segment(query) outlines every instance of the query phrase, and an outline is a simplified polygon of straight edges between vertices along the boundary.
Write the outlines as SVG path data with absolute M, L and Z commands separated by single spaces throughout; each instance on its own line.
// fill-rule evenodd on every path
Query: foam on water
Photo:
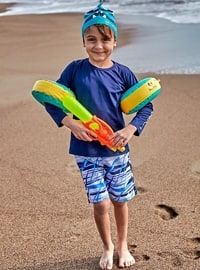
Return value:
M 145 15 L 149 15 L 157 17 L 161 17 L 177 23 L 200 23 L 200 0 L 184 0 L 186 1 L 176 0 L 172 1 L 166 0 L 145 0 L 141 1 L 135 0 L 127 0 L 123 1 L 117 0 L 108 0 L 104 1 L 107 8 L 114 10 L 116 14 Z M 6 12 L 1 15 L 37 14 L 51 13 L 68 12 L 84 12 L 92 8 L 99 3 L 99 1 L 83 0 L 70 0 L 66 1 L 62 0 L 34 0 L 15 0 L 17 1 L 0 0 L 0 3 L 8 3 L 13 2 L 17 3 Z

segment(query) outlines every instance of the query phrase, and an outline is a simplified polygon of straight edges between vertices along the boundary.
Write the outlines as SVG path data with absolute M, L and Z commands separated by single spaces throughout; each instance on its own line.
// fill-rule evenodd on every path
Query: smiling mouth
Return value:
M 106 52 L 104 51 L 94 51 L 94 53 L 98 54 L 102 54 Z
M 96 52 L 94 53 L 98 56 L 104 55 L 106 53 L 104 52 Z

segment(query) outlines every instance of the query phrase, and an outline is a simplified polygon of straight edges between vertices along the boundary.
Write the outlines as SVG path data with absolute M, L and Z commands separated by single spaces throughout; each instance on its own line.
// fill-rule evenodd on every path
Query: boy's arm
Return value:
M 152 103 L 148 103 L 148 104 L 138 111 L 136 115 L 127 126 L 122 129 L 115 132 L 114 133 L 114 134 L 110 136 L 110 139 L 113 139 L 113 146 L 116 147 L 122 147 L 126 145 L 131 139 L 133 135 L 138 136 L 140 135 L 144 128 L 147 122 L 153 111 L 153 107 Z
M 49 103 L 45 103 L 45 108 L 46 110 L 50 115 L 57 125 L 58 127 L 62 127 L 63 125 L 62 121 L 66 116 L 67 114 L 63 112 L 63 110 Z
M 151 102 L 138 111 L 134 118 L 130 121 L 129 125 L 134 125 L 132 126 L 136 127 L 136 131 L 134 133 L 135 136 L 139 136 L 142 132 L 145 126 L 148 121 L 148 120 L 151 116 L 153 112 L 153 105 Z
M 91 141 L 93 140 L 92 137 L 96 138 L 96 134 L 93 131 L 89 130 L 78 120 L 74 119 L 69 115 L 63 112 L 62 109 L 59 108 L 51 104 L 47 103 L 46 102 L 45 107 L 47 111 L 50 115 L 57 125 L 59 127 L 65 126 L 68 128 L 69 128 L 76 138 L 85 141 Z

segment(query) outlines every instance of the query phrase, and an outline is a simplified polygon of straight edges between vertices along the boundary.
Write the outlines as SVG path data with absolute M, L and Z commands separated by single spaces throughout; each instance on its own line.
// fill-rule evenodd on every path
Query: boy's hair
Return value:
M 108 26 L 100 24 L 94 24 L 94 25 L 102 36 L 105 38 L 109 38 L 108 39 L 112 38 L 112 31 Z M 91 27 L 88 27 L 85 32 L 87 32 L 87 30 Z
M 93 25 L 104 25 L 108 27 L 113 31 L 115 39 L 117 38 L 118 34 L 118 32 L 115 17 L 113 11 L 109 10 L 104 8 L 100 2 L 96 9 L 88 11 L 89 12 L 85 13 L 83 22 L 82 27 L 82 39 L 84 36 L 84 34 L 87 29 L 88 28 Z

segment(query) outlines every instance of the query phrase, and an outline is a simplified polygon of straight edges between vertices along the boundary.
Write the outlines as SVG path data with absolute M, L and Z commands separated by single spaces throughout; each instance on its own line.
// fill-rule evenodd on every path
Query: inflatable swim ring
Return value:
M 150 77 L 143 79 L 136 84 L 132 87 L 127 90 L 122 96 L 121 99 L 120 104 L 122 111 L 126 114 L 130 114 L 138 111 L 139 110 L 159 95 L 161 91 L 161 87 L 159 82 L 157 79 Z
M 33 87 L 32 92 L 33 97 L 40 103 L 43 105 L 45 105 L 45 103 L 49 103 L 56 106 L 57 107 L 61 108 L 64 112 L 68 112 L 66 108 L 63 105 L 63 101 L 65 96 L 68 95 L 75 97 L 74 93 L 68 88 L 63 85 L 51 80 L 39 80 L 37 81 L 36 81 Z

